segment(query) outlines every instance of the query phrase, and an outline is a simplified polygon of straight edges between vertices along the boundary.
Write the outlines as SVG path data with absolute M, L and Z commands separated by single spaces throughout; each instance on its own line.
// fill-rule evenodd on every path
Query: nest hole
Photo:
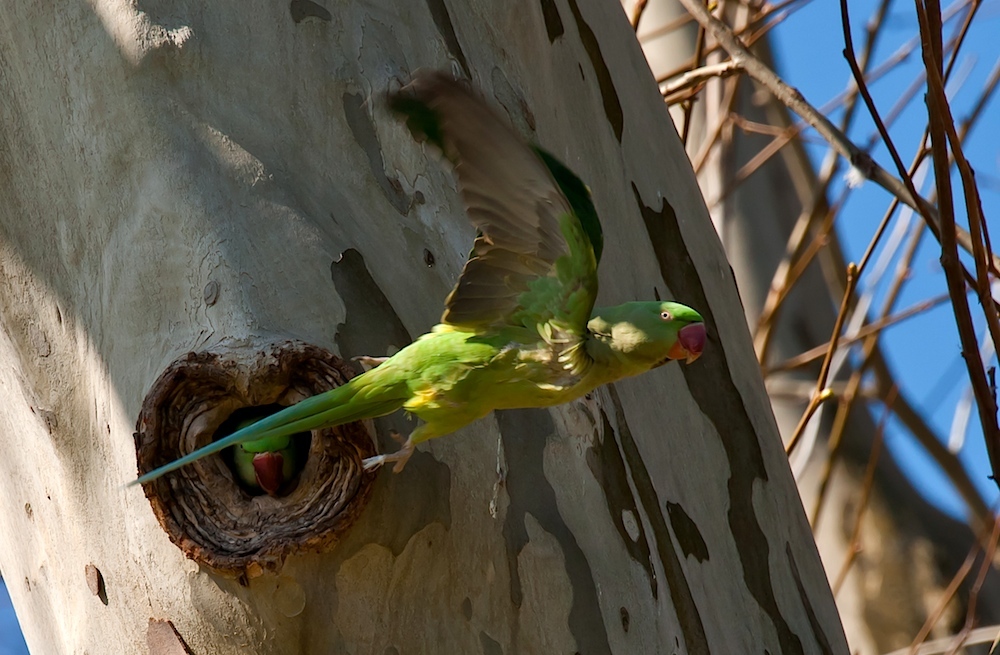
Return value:
M 363 470 L 362 460 L 376 453 L 373 439 L 361 422 L 294 435 L 291 443 L 300 455 L 293 475 L 274 496 L 245 483 L 237 473 L 232 449 L 211 455 L 144 485 L 144 491 L 162 527 L 187 556 L 219 573 L 242 578 L 278 570 L 288 555 L 299 552 L 319 552 L 331 549 L 361 513 L 370 495 L 374 475 Z M 174 361 L 158 378 L 144 400 L 135 435 L 139 471 L 141 475 L 230 433 L 249 420 L 256 420 L 309 397 L 346 383 L 355 374 L 348 364 L 325 349 L 298 342 L 284 342 L 248 357 L 239 353 L 192 352 Z

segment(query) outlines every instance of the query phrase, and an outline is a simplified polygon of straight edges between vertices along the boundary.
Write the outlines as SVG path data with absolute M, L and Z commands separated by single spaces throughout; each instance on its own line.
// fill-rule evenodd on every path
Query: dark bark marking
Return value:
M 693 556 L 700 562 L 709 561 L 709 554 L 707 545 L 696 524 L 685 511 L 681 505 L 667 501 L 666 507 L 673 531 L 681 548 L 686 556 Z
M 387 176 L 381 148 L 373 122 L 364 107 L 365 99 L 359 94 L 345 93 L 342 99 L 345 118 L 355 140 L 364 152 L 368 161 L 370 170 L 379 188 L 390 204 L 402 215 L 407 215 L 410 207 L 410 201 L 397 178 Z
M 573 590 L 569 621 L 569 628 L 582 655 L 610 654 L 611 650 L 591 569 L 584 553 L 559 513 L 554 491 L 543 471 L 543 452 L 547 438 L 555 431 L 551 417 L 546 410 L 529 409 L 498 411 L 496 415 L 509 467 L 506 486 L 510 501 L 503 528 L 506 543 L 512 602 L 518 609 L 522 602 L 522 589 L 517 566 L 517 557 L 528 541 L 525 514 L 531 514 L 545 531 L 554 536 L 562 548 L 567 575 Z
M 471 72 L 466 57 L 457 37 L 445 0 L 426 0 L 429 11 L 436 26 L 443 39 L 448 50 L 458 62 L 467 78 L 471 79 Z
M 563 35 L 565 30 L 557 7 L 554 0 L 540 0 L 540 2 L 548 38 L 551 45 L 557 39 Z
M 325 7 L 311 0 L 292 0 L 289 8 L 292 19 L 295 23 L 299 23 L 308 18 L 316 18 L 328 22 L 332 20 L 332 15 Z
M 479 637 L 483 655 L 504 655 L 502 647 L 500 643 L 493 639 L 484 631 L 480 631 Z
M 361 355 L 383 356 L 390 345 L 400 350 L 412 342 L 412 338 L 381 289 L 369 273 L 361 253 L 352 248 L 342 252 L 340 259 L 331 264 L 331 278 L 338 294 L 343 301 L 347 311 L 344 323 L 338 325 L 336 341 L 344 358 Z M 353 308 L 363 308 L 364 311 L 351 312 Z
M 449 528 L 451 523 L 450 502 L 450 469 L 429 454 L 417 450 L 402 473 L 381 476 L 376 484 L 380 485 L 366 511 L 366 524 L 393 526 L 391 530 L 380 532 L 380 541 L 398 557 L 412 536 L 428 525 L 437 522 Z M 343 358 L 360 355 L 384 355 L 390 346 L 400 349 L 411 343 L 412 338 L 380 288 L 370 274 L 361 253 L 349 248 L 331 267 L 332 281 L 347 310 L 345 321 L 337 326 L 336 342 Z M 383 450 L 393 450 L 399 446 L 387 436 L 388 425 L 404 433 L 414 426 L 397 414 L 376 420 Z
M 708 655 L 710 651 L 706 633 L 696 603 L 686 578 L 682 563 L 675 550 L 653 483 L 626 421 L 620 399 L 613 384 L 607 387 L 611 401 L 616 410 L 618 427 L 617 434 L 637 492 L 651 526 L 656 543 L 657 554 L 663 568 L 672 603 L 680 625 L 687 653 L 691 655 Z M 605 438 L 613 438 L 613 433 L 606 434 Z
M 821 651 L 825 655 L 833 655 L 833 649 L 820 621 L 817 616 L 808 597 L 806 589 L 802 582 L 801 577 L 790 544 L 786 542 L 785 551 L 788 559 L 791 572 L 798 592 L 808 619 Z
M 726 452 L 731 472 L 728 484 L 729 507 L 728 522 L 737 545 L 746 584 L 750 592 L 773 624 L 783 654 L 803 653 L 802 641 L 792 631 L 777 604 L 771 583 L 768 541 L 757 519 L 752 502 L 753 484 L 756 480 L 767 482 L 768 476 L 754 427 L 739 391 L 731 377 L 723 343 L 719 339 L 708 300 L 682 238 L 675 213 L 665 198 L 659 211 L 644 205 L 637 188 L 633 182 L 632 189 L 657 259 L 663 280 L 677 296 L 678 300 L 695 308 L 705 318 L 709 343 L 697 365 L 681 368 L 690 392 L 704 415 L 712 422 Z
M 646 570 L 650 583 L 651 592 L 654 599 L 658 598 L 657 580 L 648 539 L 628 481 L 627 470 L 614 435 L 614 430 L 606 414 L 601 412 L 604 425 L 602 442 L 587 449 L 586 457 L 589 468 L 603 489 L 610 517 L 622 540 L 629 555 Z M 622 516 L 625 511 L 631 512 L 638 526 L 639 536 L 634 541 L 626 529 Z
M 597 78 L 602 97 L 605 114 L 615 133 L 617 139 L 621 144 L 624 123 L 623 110 L 608 67 L 603 57 L 599 43 L 594 32 L 584 20 L 578 6 L 576 0 L 568 0 L 572 12 L 575 20 L 581 41 L 587 53 Z

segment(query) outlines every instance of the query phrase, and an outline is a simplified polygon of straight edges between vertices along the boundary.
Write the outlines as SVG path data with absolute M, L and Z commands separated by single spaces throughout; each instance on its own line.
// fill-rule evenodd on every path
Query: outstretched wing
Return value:
M 577 343 L 584 334 L 598 290 L 596 271 L 602 248 L 601 228 L 587 188 L 573 173 L 550 154 L 526 144 L 509 125 L 463 84 L 442 73 L 423 72 L 390 98 L 390 108 L 406 116 L 410 131 L 433 142 L 455 166 L 459 186 L 470 220 L 480 232 L 454 291 L 448 296 L 441 322 L 481 334 L 507 324 L 533 328 L 552 345 Z

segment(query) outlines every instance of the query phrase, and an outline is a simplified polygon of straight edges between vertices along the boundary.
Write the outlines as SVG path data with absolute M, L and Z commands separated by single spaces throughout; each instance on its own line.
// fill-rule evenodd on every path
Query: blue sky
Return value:
M 20 631 L 6 587 L 0 580 L 0 655 L 28 655 L 28 650 Z
M 940 435 L 948 435 L 956 403 L 968 382 L 959 355 L 960 346 L 950 306 L 946 305 L 889 330 L 882 344 L 899 383 Z M 821 106 L 845 88 L 851 74 L 841 54 L 843 48 L 838 1 L 813 0 L 772 33 L 780 73 L 815 106 Z M 1000 55 L 1000 0 L 985 0 L 957 68 L 964 81 L 952 103 L 956 117 L 963 117 Z M 1000 104 L 992 100 L 966 147 L 966 154 L 977 172 L 984 208 L 995 244 L 1000 243 L 1000 139 L 997 135 Z M 903 428 L 892 422 L 887 433 L 887 444 L 919 489 L 933 502 L 955 516 L 963 516 L 964 506 L 940 471 Z M 888 194 L 869 182 L 853 193 L 837 226 L 848 258 L 858 261 L 889 201 Z M 934 239 L 926 238 L 915 261 L 913 279 L 902 296 L 900 308 L 946 291 Z M 996 486 L 987 479 L 989 469 L 978 420 L 973 412 L 961 457 L 986 498 L 997 500 Z M 889 14 L 887 29 L 873 61 L 880 62 L 918 31 L 912 2 L 897 0 Z M 909 164 L 925 122 L 922 97 L 919 93 L 891 131 L 905 163 Z M 872 92 L 879 109 L 887 111 L 916 75 L 921 62 L 918 49 L 897 72 L 872 85 Z M 20 635 L 5 587 L 0 584 L 0 655 L 24 655 L 28 652 Z M 850 0 L 856 48 L 861 47 L 864 26 L 875 5 L 875 0 Z M 864 111 L 859 112 L 850 133 L 856 142 L 866 142 L 874 127 Z M 826 149 L 814 133 L 807 133 L 811 154 L 818 163 Z M 874 150 L 876 160 L 887 170 L 894 170 L 884 147 Z
M 949 433 L 956 403 L 968 384 L 951 306 L 946 304 L 888 330 L 881 344 L 902 389 L 943 439 Z M 851 75 L 844 56 L 839 1 L 814 0 L 772 32 L 780 73 L 815 106 L 822 106 L 846 87 Z M 974 23 L 952 76 L 961 85 L 951 84 L 953 115 L 959 120 L 966 116 L 1000 55 L 1000 0 L 985 0 Z M 1000 104 L 994 99 L 986 108 L 964 151 L 977 173 L 984 209 L 995 245 L 1000 243 L 1000 224 L 997 219 L 1000 202 L 1000 141 L 996 133 Z M 964 505 L 936 465 L 903 427 L 892 421 L 886 436 L 887 444 L 917 486 L 932 502 L 956 517 L 964 516 Z M 850 195 L 837 227 L 847 258 L 858 262 L 890 200 L 887 193 L 870 182 Z M 946 292 L 945 278 L 938 262 L 939 248 L 934 238 L 927 234 L 915 258 L 912 277 L 898 303 L 899 309 Z M 885 31 L 872 61 L 879 64 L 919 31 L 912 2 L 896 0 L 889 10 Z M 987 477 L 990 473 L 981 429 L 974 408 L 960 457 L 988 501 L 996 501 L 997 488 Z M 905 164 L 910 165 L 927 119 L 921 89 L 889 131 Z M 874 101 L 884 117 L 922 69 L 919 46 L 896 71 L 870 86 Z M 877 4 L 874 0 L 852 0 L 850 4 L 852 31 L 857 52 L 862 47 L 866 22 Z M 856 143 L 866 143 L 875 128 L 867 112 L 860 106 L 849 134 Z M 820 161 L 827 148 L 812 131 L 806 134 L 814 161 Z M 876 160 L 887 170 L 896 171 L 886 149 L 881 146 L 872 152 Z M 944 28 L 946 41 L 957 23 L 953 21 Z M 961 185 L 955 176 L 955 192 L 961 206 Z M 975 300 L 970 298 L 974 317 L 982 314 Z M 844 183 L 839 179 L 830 197 L 836 197 Z M 964 222 L 964 211 L 958 207 L 959 220 Z

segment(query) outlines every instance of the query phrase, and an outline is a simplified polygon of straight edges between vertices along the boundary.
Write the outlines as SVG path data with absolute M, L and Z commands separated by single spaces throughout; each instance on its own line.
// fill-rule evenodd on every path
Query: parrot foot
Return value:
M 389 357 L 356 356 L 352 358 L 352 360 L 360 363 L 365 372 L 374 368 L 375 368 L 389 359 Z
M 401 443 L 401 447 L 397 452 L 389 454 L 383 454 L 367 458 L 362 461 L 364 470 L 369 471 L 376 469 L 389 462 L 395 462 L 393 469 L 393 473 L 400 473 L 408 460 L 412 455 L 415 449 L 414 444 L 408 439 L 404 440 L 398 431 L 390 430 L 390 436 L 396 441 Z

